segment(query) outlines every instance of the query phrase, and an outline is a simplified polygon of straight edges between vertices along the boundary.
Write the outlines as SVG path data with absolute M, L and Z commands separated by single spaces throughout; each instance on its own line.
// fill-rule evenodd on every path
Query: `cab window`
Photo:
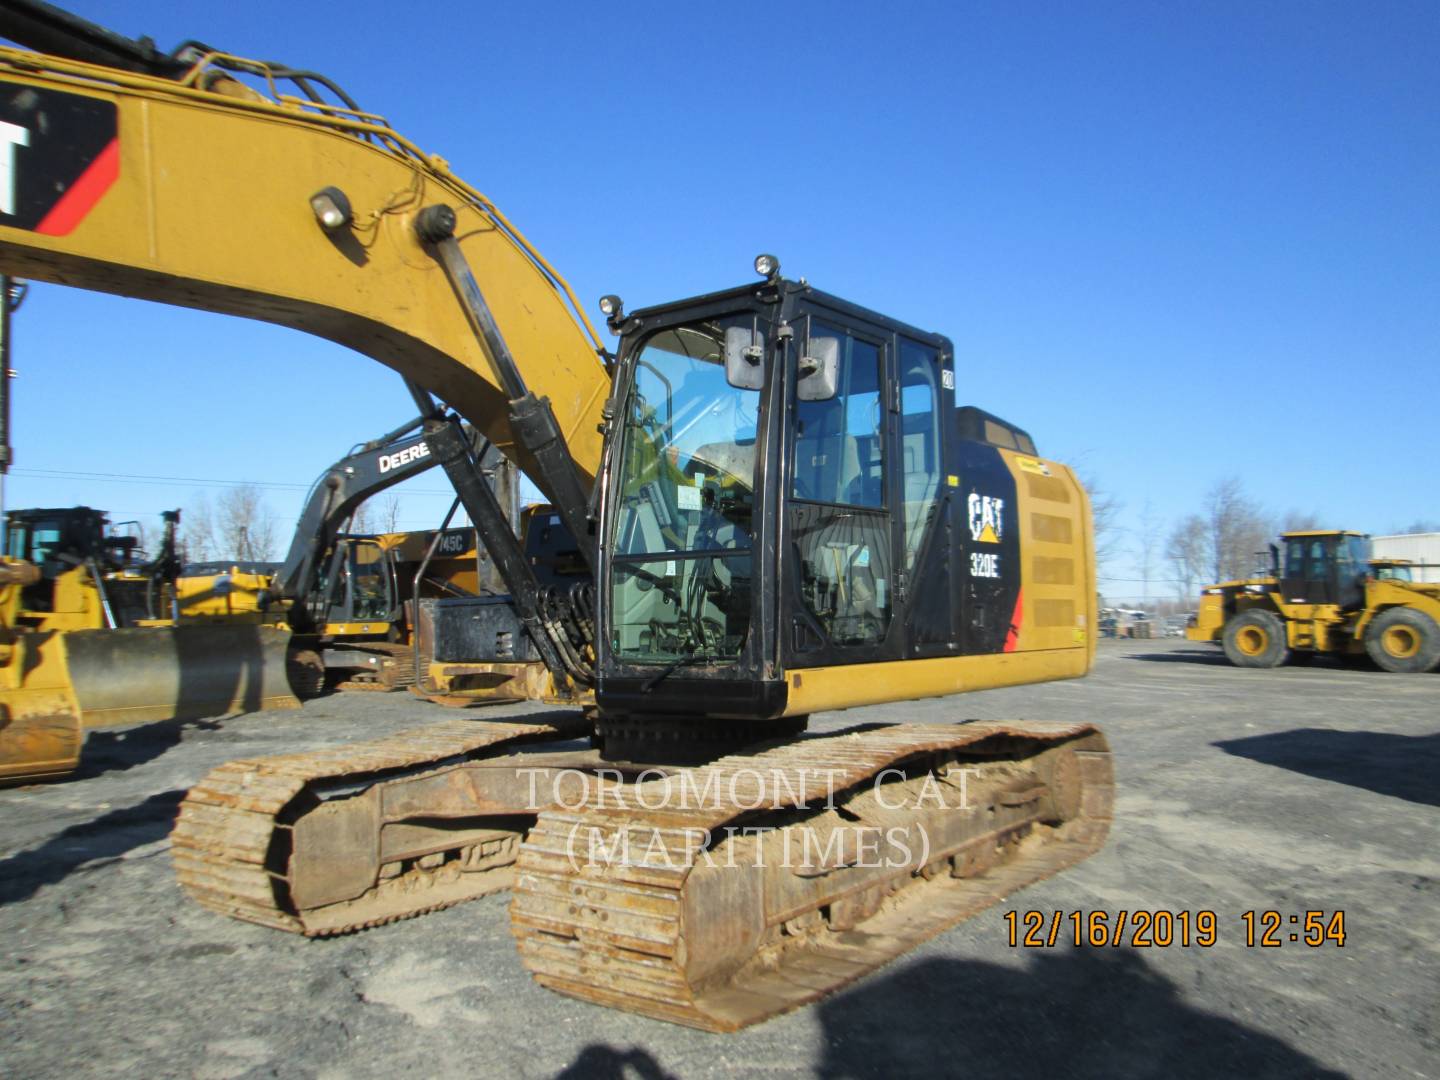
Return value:
M 899 371 L 901 386 L 901 427 L 899 472 L 903 489 L 905 564 L 907 571 L 912 570 L 930 513 L 936 501 L 940 482 L 940 413 L 939 359 L 936 349 L 901 338 L 899 354 Z
M 795 441 L 793 492 L 795 499 L 878 508 L 884 503 L 880 347 L 814 321 L 810 330 L 811 337 L 834 337 L 840 340 L 839 389 L 835 397 L 826 401 L 802 401 L 797 403 L 797 436 Z

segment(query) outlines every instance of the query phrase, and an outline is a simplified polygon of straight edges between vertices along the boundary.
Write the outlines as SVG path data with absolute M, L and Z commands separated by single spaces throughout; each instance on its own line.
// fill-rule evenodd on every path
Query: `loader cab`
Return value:
M 1334 605 L 1343 610 L 1353 610 L 1364 605 L 1364 581 L 1370 571 L 1371 551 L 1369 537 L 1361 533 L 1330 531 L 1302 531 L 1282 534 L 1284 554 L 1280 578 L 1281 598 L 1288 603 Z
M 108 520 L 105 514 L 87 507 L 73 507 L 56 509 L 29 509 L 10 511 L 6 516 L 6 553 L 13 558 L 25 559 L 40 567 L 48 578 L 74 565 L 75 561 L 99 557 L 105 549 L 107 539 L 105 535 Z
M 1370 565 L 1370 575 L 1380 581 L 1391 581 L 1409 583 L 1414 581 L 1414 565 L 1411 560 L 1396 558 L 1372 558 Z
M 1014 481 L 991 443 L 960 437 L 951 342 L 799 283 L 772 277 L 761 284 L 635 312 L 622 319 L 614 408 L 607 439 L 598 575 L 602 592 L 597 698 L 608 713 L 700 713 L 744 719 L 776 718 L 785 710 L 791 672 L 970 651 L 1002 651 L 1018 594 L 1018 531 L 1014 523 Z M 961 527 L 969 516 L 984 543 L 985 595 L 973 628 L 960 618 Z M 983 440 L 986 428 L 1009 449 L 1034 449 L 1027 434 L 973 409 L 962 418 Z M 971 492 L 958 478 L 967 452 L 966 470 L 978 486 Z
M 102 571 L 109 569 L 111 561 L 124 562 L 129 550 L 123 545 L 114 547 L 120 541 L 136 542 L 132 537 L 115 538 L 106 536 L 108 517 L 102 512 L 83 506 L 62 508 L 13 510 L 6 514 L 5 552 L 9 557 L 33 563 L 41 572 L 41 580 L 23 589 L 22 605 L 31 610 L 50 610 L 56 580 L 62 574 L 94 559 Z M 115 548 L 115 555 L 108 558 L 111 548 Z

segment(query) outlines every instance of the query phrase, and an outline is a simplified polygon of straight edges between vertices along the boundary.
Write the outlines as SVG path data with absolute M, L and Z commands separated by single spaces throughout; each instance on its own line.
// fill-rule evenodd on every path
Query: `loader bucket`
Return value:
M 83 735 L 78 708 L 71 692 L 65 668 L 60 632 L 35 632 L 15 635 L 3 649 L 4 661 L 0 668 L 0 786 L 61 778 L 78 766 Z
M 189 626 L 70 631 L 63 636 L 70 679 L 84 729 L 171 719 L 186 720 L 267 709 L 301 707 L 286 677 L 289 631 L 257 625 L 199 625 Z

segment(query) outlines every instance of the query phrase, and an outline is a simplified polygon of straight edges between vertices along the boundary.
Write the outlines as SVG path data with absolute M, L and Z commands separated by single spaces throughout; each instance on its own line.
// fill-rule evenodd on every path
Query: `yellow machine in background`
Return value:
M 458 706 L 527 700 L 590 707 L 594 696 L 588 689 L 561 689 L 512 614 L 503 584 L 481 547 L 478 551 L 473 528 L 438 534 L 406 534 L 376 538 L 395 552 L 399 565 L 412 566 L 418 579 L 430 585 L 421 591 L 418 607 L 411 605 L 416 678 L 412 692 L 440 704 Z M 560 515 L 548 504 L 532 504 L 521 510 L 518 535 L 531 571 L 544 586 L 560 589 L 582 587 L 589 583 L 589 571 Z M 495 602 L 471 607 L 460 616 L 471 626 L 458 634 L 446 606 L 436 602 L 446 592 L 456 596 L 493 597 Z M 477 644 L 489 659 L 475 659 Z
M 1185 633 L 1191 641 L 1220 641 L 1229 660 L 1239 667 L 1269 668 L 1318 654 L 1367 655 L 1382 669 L 1392 672 L 1427 672 L 1440 667 L 1440 584 L 1413 583 L 1401 560 L 1372 560 L 1368 536 L 1358 532 L 1311 530 L 1282 533 L 1283 558 L 1276 547 L 1270 574 L 1205 587 L 1195 622 Z
M 72 772 L 78 761 L 83 738 L 79 707 L 72 691 L 59 631 L 39 630 L 21 625 L 22 590 L 39 582 L 40 570 L 34 564 L 6 557 L 0 560 L 0 691 L 4 691 L 0 709 L 0 784 L 54 778 Z
M 543 663 L 517 634 L 507 659 L 502 648 L 494 660 L 436 659 L 436 601 L 446 598 L 497 597 L 497 611 L 505 606 L 505 589 L 487 552 L 477 543 L 474 528 L 428 530 L 367 535 L 339 534 L 312 595 L 297 601 L 313 617 L 314 632 L 295 642 L 320 651 L 332 688 L 392 690 L 410 687 L 418 695 L 449 706 L 530 700 L 574 702 L 574 695 L 560 696 Z M 292 605 L 274 601 L 276 564 L 222 561 L 187 565 L 175 582 L 175 613 L 178 623 L 251 624 L 291 628 Z M 522 509 L 518 532 L 532 566 L 547 585 L 588 580 L 588 573 L 558 515 L 543 503 Z M 496 632 L 510 632 L 506 622 Z
M 0 781 L 14 782 L 63 776 L 77 765 L 84 729 L 121 724 L 190 719 L 268 708 L 298 708 L 287 674 L 288 630 L 258 625 L 177 626 L 172 619 L 177 513 L 166 514 L 166 531 L 159 557 L 142 560 L 135 538 L 110 534 L 106 514 L 86 507 L 10 511 L 6 517 L 7 566 L 3 615 L 7 647 L 3 660 L 5 685 L 11 689 L 0 703 Z
M 222 561 L 199 564 L 187 564 L 176 579 L 174 590 L 176 620 L 181 621 L 232 620 L 260 622 L 279 622 L 279 617 L 268 609 L 268 591 L 276 564 Z

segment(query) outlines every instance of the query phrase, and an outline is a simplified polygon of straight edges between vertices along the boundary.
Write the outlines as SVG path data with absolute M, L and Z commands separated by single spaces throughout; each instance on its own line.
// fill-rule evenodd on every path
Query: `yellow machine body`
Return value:
M 1196 618 L 1186 632 L 1188 640 L 1221 643 L 1230 659 L 1239 666 L 1274 667 L 1298 654 L 1368 655 L 1383 669 L 1398 672 L 1430 671 L 1440 665 L 1440 585 L 1413 582 L 1402 576 L 1403 566 L 1394 560 L 1361 559 L 1365 534 L 1347 531 L 1305 530 L 1284 533 L 1281 538 L 1286 550 L 1285 569 L 1277 565 L 1271 573 L 1204 586 Z
M 257 573 L 235 565 L 223 571 L 192 575 L 182 574 L 176 581 L 175 589 L 177 613 L 180 621 L 239 620 L 267 623 L 279 622 L 281 616 L 268 610 L 263 603 L 270 580 L 269 573 Z
M 66 666 L 60 631 L 32 629 L 19 624 L 22 587 L 38 581 L 40 574 L 35 565 L 11 558 L 0 558 L 0 785 L 51 779 L 68 774 L 78 765 L 83 736 L 79 711 Z
M 7 559 L 0 573 L 0 617 L 4 617 L 0 665 L 0 784 L 62 778 L 77 767 L 85 730 L 96 727 L 175 720 L 183 721 L 270 708 L 299 708 L 288 681 L 289 630 L 257 624 L 175 625 L 172 620 L 143 618 L 143 592 L 151 583 L 142 575 L 126 569 L 102 573 L 96 560 L 59 572 L 40 593 L 44 604 L 25 605 L 25 591 L 41 584 L 41 569 L 21 560 Z

